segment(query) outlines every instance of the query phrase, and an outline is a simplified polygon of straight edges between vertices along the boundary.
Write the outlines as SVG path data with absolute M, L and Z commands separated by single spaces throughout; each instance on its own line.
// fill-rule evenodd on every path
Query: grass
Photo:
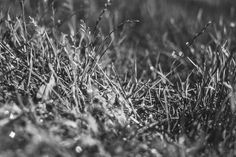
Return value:
M 128 8 L 125 1 L 121 1 L 117 4 L 107 2 L 104 8 L 99 10 L 99 4 L 93 4 L 91 11 L 96 12 L 97 17 L 85 18 L 90 15 L 83 4 L 84 11 L 82 19 L 69 19 L 58 23 L 56 8 L 49 8 L 44 14 L 38 5 L 38 14 L 34 17 L 26 16 L 31 13 L 27 8 L 21 9 L 20 16 L 13 18 L 12 13 L 2 14 L 1 22 L 0 63 L 0 154 L 7 157 L 50 156 L 54 157 L 65 156 L 69 157 L 80 156 L 171 156 L 175 157 L 196 156 L 235 156 L 235 129 L 236 91 L 235 79 L 236 73 L 235 46 L 235 24 L 233 19 L 227 15 L 219 13 L 213 17 L 214 21 L 209 21 L 211 17 L 193 15 L 183 18 L 182 14 L 174 17 L 167 11 L 148 14 L 144 8 L 140 8 L 136 5 Z M 140 9 L 144 11 L 136 17 Z M 162 24 L 154 19 L 162 19 Z M 199 20 L 193 24 L 193 20 Z M 130 15 L 132 19 L 127 19 Z

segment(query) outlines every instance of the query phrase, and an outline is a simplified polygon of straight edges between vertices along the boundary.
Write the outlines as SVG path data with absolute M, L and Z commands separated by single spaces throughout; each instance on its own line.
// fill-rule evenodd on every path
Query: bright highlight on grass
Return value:
M 9 135 L 9 137 L 14 138 L 16 134 L 14 131 L 11 131 Z

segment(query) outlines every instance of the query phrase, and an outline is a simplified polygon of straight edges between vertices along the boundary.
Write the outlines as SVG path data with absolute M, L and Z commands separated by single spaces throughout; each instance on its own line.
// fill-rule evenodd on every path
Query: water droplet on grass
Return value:
M 186 42 L 186 46 L 190 46 L 190 43 L 188 42 Z
M 229 24 L 231 25 L 229 26 L 234 28 L 236 25 L 234 22 L 232 22 Z
M 171 57 L 176 58 L 178 57 L 175 50 L 174 52 L 173 50 L 172 55 L 173 56 Z
M 14 131 L 11 131 L 9 135 L 9 137 L 14 138 L 16 134 Z
M 15 116 L 12 112 L 9 117 L 11 120 L 16 118 L 15 117 Z
M 43 123 L 44 120 L 41 118 L 39 120 L 40 123 Z
M 81 153 L 82 152 L 82 148 L 80 146 L 76 146 L 75 149 L 76 153 Z

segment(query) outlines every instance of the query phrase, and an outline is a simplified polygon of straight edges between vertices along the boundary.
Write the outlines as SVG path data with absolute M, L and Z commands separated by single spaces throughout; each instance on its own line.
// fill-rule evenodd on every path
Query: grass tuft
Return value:
M 0 148 L 1 156 L 11 157 L 44 156 L 64 156 L 68 157 L 83 156 L 181 156 L 235 156 L 235 146 L 236 77 L 235 38 L 235 26 L 234 21 L 227 11 L 220 12 L 214 16 L 209 12 L 207 17 L 202 16 L 204 10 L 218 7 L 207 2 L 204 9 L 188 15 L 189 9 L 182 6 L 188 2 L 151 2 L 138 1 L 141 5 L 127 6 L 130 2 L 123 1 L 115 2 L 108 1 L 103 4 L 98 2 L 91 2 L 87 9 L 85 1 L 81 2 L 83 9 L 81 15 L 76 14 L 80 12 L 74 9 L 81 3 L 70 0 L 63 9 L 62 1 L 46 2 L 39 2 L 34 6 L 27 0 L 20 3 L 19 11 L 19 16 L 13 16 L 15 12 L 5 12 L 0 21 Z M 89 8 L 96 16 L 97 20 L 87 18 Z M 182 12 L 178 14 L 171 10 L 167 13 L 168 8 L 181 8 Z M 202 6 L 203 2 L 194 1 L 195 5 L 192 9 Z M 155 11 L 159 3 L 163 6 L 160 12 Z M 37 9 L 38 13 L 32 13 L 32 9 Z M 45 13 L 41 8 L 46 7 Z M 158 18 L 163 21 L 158 23 Z M 58 24 L 60 20 L 64 21 Z

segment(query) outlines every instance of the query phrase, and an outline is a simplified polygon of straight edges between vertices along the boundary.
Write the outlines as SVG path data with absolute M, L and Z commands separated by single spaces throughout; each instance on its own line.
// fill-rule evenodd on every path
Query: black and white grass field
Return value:
M 101 157 L 147 156 L 154 157 L 188 157 L 209 156 L 214 157 L 229 156 L 236 156 L 236 60 L 235 56 L 236 46 L 235 30 L 236 24 L 235 2 L 231 0 L 131 0 L 98 1 L 94 0 L 0 0 L 0 129 L 0 157 L 88 157 L 92 156 Z

